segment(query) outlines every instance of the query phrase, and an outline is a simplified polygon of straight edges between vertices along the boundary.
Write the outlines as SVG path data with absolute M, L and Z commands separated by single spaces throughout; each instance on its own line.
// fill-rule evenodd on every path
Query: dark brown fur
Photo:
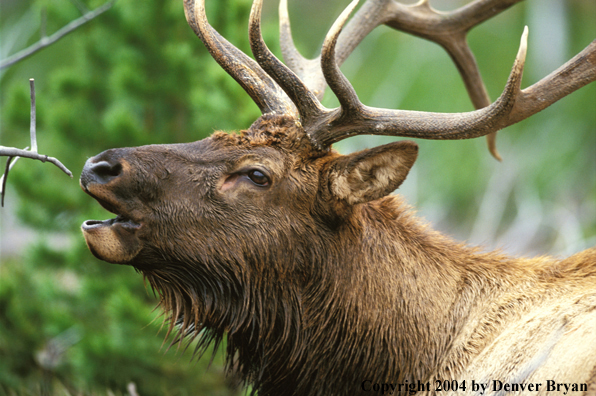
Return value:
M 402 182 L 417 153 L 414 143 L 398 143 L 347 156 L 316 149 L 293 118 L 285 116 L 263 116 L 248 130 L 236 135 L 219 133 L 196 143 L 109 150 L 89 160 L 81 178 L 81 186 L 107 208 L 141 227 L 112 234 L 104 225 L 97 243 L 91 227 L 84 232 L 91 249 L 101 259 L 135 266 L 159 294 L 171 330 L 177 328 L 176 340 L 199 338 L 198 353 L 202 353 L 212 341 L 218 346 L 225 337 L 227 362 L 261 395 L 358 395 L 364 380 L 380 383 L 426 382 L 434 379 L 505 380 L 524 374 L 523 381 L 593 382 L 596 346 L 579 341 L 587 370 L 572 377 L 538 359 L 550 349 L 551 332 L 573 333 L 577 328 L 591 328 L 576 318 L 596 318 L 596 250 L 591 249 L 561 261 L 550 258 L 515 259 L 499 253 L 485 253 L 455 242 L 422 224 L 398 196 L 386 195 Z M 238 171 L 247 167 L 266 168 L 272 184 L 266 188 L 254 186 Z M 104 254 L 97 245 L 120 238 L 141 248 L 120 257 L 118 247 Z M 386 179 L 376 165 L 398 175 L 379 187 L 370 188 Z M 404 158 L 404 169 L 383 159 L 389 154 L 398 162 Z M 508 348 L 527 350 L 521 354 L 507 352 Z M 349 199 L 342 195 L 346 187 L 351 193 Z M 361 202 L 347 202 L 359 195 Z M 233 187 L 221 189 L 226 181 Z

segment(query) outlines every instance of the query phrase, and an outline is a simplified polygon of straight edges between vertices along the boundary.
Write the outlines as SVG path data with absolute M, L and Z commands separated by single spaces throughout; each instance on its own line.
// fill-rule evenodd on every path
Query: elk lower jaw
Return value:
M 127 264 L 137 256 L 141 249 L 142 245 L 137 235 L 138 230 L 143 226 L 123 216 L 119 215 L 112 219 L 102 221 L 96 220 L 88 220 L 83 223 L 81 228 L 88 247 L 95 257 L 111 263 L 123 264 Z

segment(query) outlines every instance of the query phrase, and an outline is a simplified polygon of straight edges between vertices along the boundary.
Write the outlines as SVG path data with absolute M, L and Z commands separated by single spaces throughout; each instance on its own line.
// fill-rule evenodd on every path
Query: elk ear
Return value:
M 328 176 L 329 190 L 332 196 L 351 205 L 367 202 L 378 199 L 389 194 L 401 185 L 417 158 L 418 148 L 417 144 L 411 141 L 399 141 L 337 158 L 331 166 Z

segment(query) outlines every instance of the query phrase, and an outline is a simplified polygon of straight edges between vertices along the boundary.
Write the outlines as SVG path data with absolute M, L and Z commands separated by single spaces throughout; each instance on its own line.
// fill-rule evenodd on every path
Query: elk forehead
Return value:
M 219 139 L 228 139 L 246 147 L 267 146 L 281 149 L 290 153 L 300 153 L 306 158 L 317 158 L 327 153 L 329 150 L 321 150 L 317 149 L 297 119 L 291 116 L 270 114 L 262 116 L 254 122 L 248 130 L 242 131 L 240 135 L 231 135 L 223 133 L 214 134 L 212 138 Z

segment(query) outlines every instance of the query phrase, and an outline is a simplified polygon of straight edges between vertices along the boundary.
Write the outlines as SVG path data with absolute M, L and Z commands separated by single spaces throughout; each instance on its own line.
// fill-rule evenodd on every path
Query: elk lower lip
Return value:
M 83 228 L 88 229 L 103 227 L 109 227 L 113 226 L 117 224 L 125 228 L 136 229 L 140 228 L 141 224 L 135 222 L 122 216 L 118 216 L 118 217 L 111 219 L 100 221 L 102 220 L 88 220 L 83 223 Z

